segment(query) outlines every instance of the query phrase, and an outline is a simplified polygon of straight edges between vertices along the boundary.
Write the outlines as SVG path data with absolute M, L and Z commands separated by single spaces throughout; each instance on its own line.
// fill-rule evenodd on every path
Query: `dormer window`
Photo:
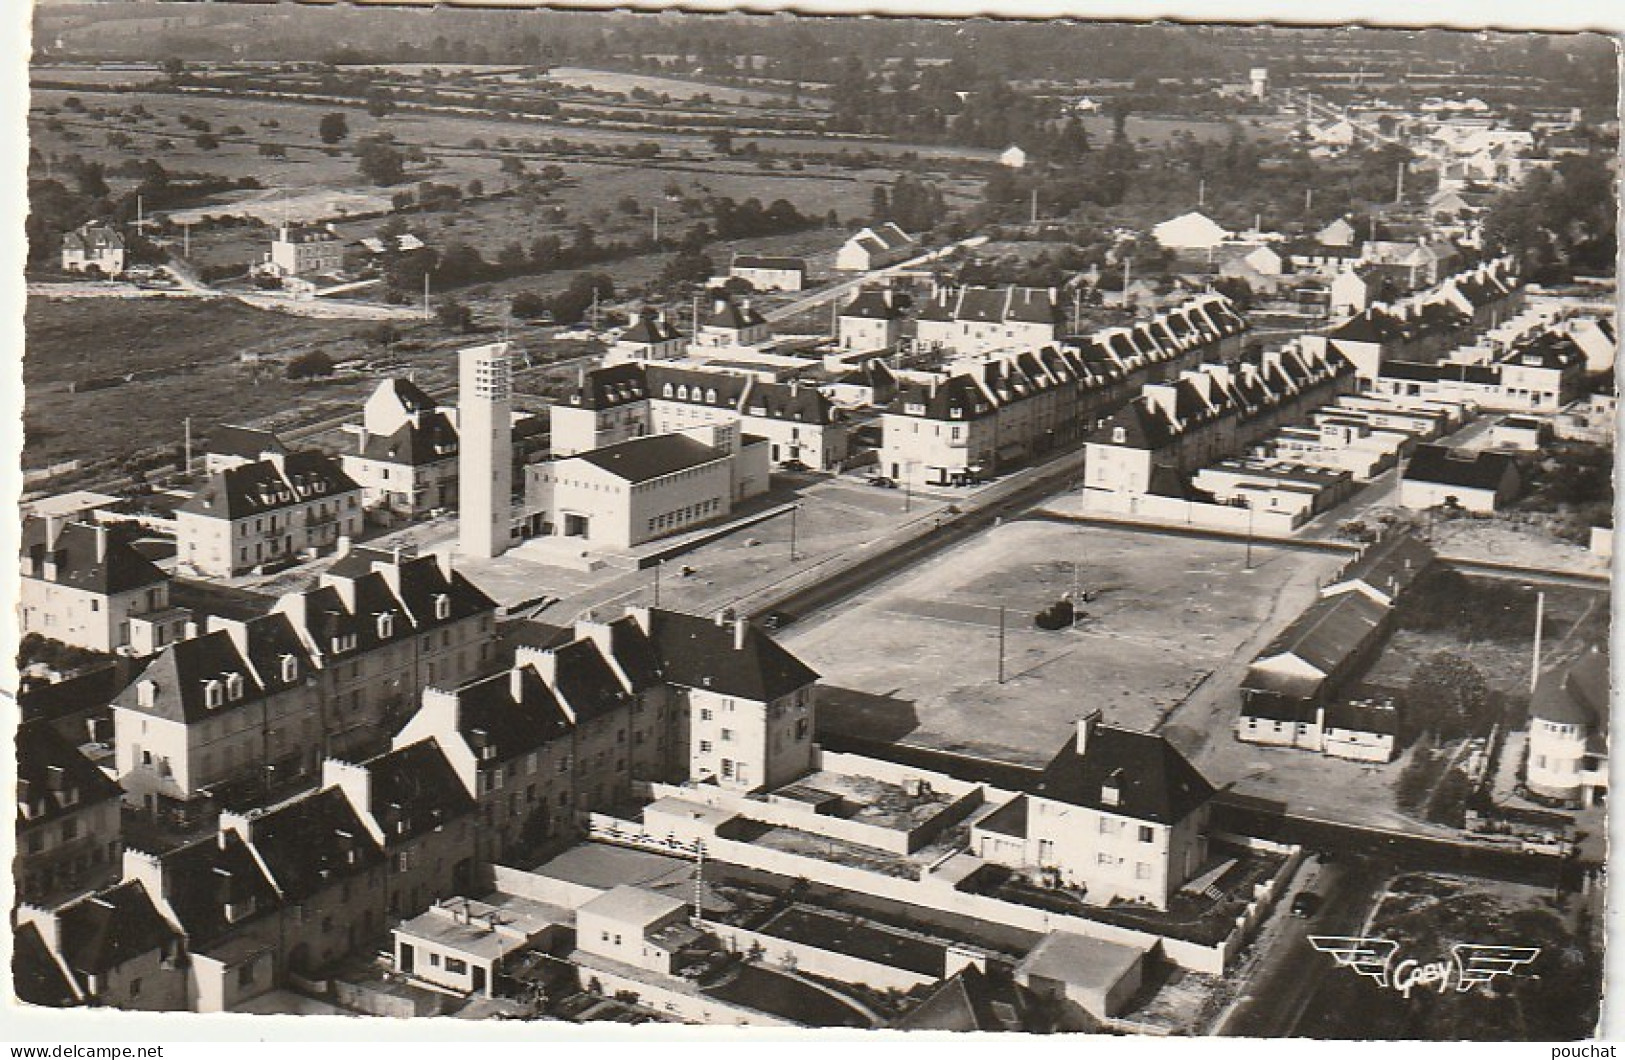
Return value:
M 154 708 L 158 687 L 155 681 L 143 680 L 137 684 L 137 699 L 139 707 L 148 708 Z
M 706 389 L 704 401 L 709 404 L 715 404 L 717 401 L 717 393 L 714 388 Z
M 243 698 L 244 690 L 244 680 L 242 674 L 233 672 L 225 675 L 225 691 L 227 700 L 234 702 Z
M 285 682 L 292 682 L 298 679 L 298 665 L 296 657 L 291 654 L 286 654 L 281 657 L 280 664 L 281 679 Z
M 451 616 L 451 602 L 448 594 L 437 594 L 434 599 L 434 615 L 437 620 L 448 620 Z
M 1111 437 L 1113 444 L 1126 444 L 1126 429 L 1121 426 L 1113 426 Z
M 340 653 L 355 649 L 357 642 L 356 634 L 341 634 L 331 637 L 331 648 L 334 653 Z
M 216 679 L 209 679 L 204 682 L 204 695 L 206 708 L 217 708 L 223 705 L 224 697 L 224 688 L 222 682 Z
M 394 633 L 394 617 L 392 612 L 385 612 L 376 616 L 377 634 L 380 639 L 389 639 Z
M 680 400 L 687 400 L 689 396 L 689 392 L 688 387 L 686 385 L 680 385 L 677 389 L 677 398 Z
M 672 384 L 668 382 L 662 387 L 662 396 L 668 399 L 674 397 L 674 390 Z

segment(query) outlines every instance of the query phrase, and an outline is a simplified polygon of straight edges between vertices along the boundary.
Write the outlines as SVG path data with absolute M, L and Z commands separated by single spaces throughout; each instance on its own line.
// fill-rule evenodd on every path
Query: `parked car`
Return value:
M 763 628 L 770 631 L 781 629 L 793 620 L 793 616 L 783 611 L 771 611 L 761 617 L 760 623 Z
M 1323 900 L 1319 894 L 1309 891 L 1302 891 L 1295 896 L 1290 907 L 1291 914 L 1296 917 L 1311 918 L 1319 911 Z
M 785 471 L 796 472 L 805 472 L 810 470 L 809 466 L 800 460 L 792 459 L 781 462 L 781 469 Z
M 897 488 L 897 484 L 895 480 L 884 476 L 874 476 L 867 479 L 868 484 L 880 488 L 893 489 Z

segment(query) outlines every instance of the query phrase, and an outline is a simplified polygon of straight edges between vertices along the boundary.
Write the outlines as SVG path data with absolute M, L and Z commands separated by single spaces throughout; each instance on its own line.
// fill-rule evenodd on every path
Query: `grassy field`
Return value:
M 1110 723 L 1150 729 L 1246 639 L 1270 608 L 1266 567 L 1250 577 L 1240 574 L 1245 556 L 1239 545 L 1025 521 L 1004 525 L 882 586 L 828 620 L 787 629 L 784 639 L 832 685 L 821 701 L 828 726 L 853 733 L 1034 763 L 1048 761 L 1082 713 L 1098 706 Z M 1080 587 L 1094 596 L 1076 630 L 1047 632 L 1034 628 L 1033 615 L 1073 587 L 1075 561 Z M 997 682 L 1000 608 L 1005 609 L 1006 682 Z M 1332 568 L 1336 558 L 1310 556 Z
M 370 325 L 316 320 L 260 311 L 229 301 L 92 299 L 68 301 L 29 300 L 25 317 L 25 466 L 38 466 L 69 458 L 123 458 L 151 446 L 179 443 L 182 419 L 190 414 L 197 435 L 219 422 L 243 422 L 280 413 L 298 404 L 303 411 L 328 402 L 354 404 L 370 387 L 370 382 L 299 384 L 284 379 L 281 364 L 242 364 L 240 354 L 290 354 L 320 348 L 339 360 L 368 349 L 358 335 Z M 194 372 L 78 394 L 67 393 L 65 383 L 74 379 L 195 363 Z

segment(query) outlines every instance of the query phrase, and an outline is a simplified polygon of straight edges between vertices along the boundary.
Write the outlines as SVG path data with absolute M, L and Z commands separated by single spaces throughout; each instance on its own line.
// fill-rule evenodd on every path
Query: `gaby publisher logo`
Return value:
M 1539 948 L 1461 943 L 1453 946 L 1451 959 L 1423 962 L 1409 957 L 1396 961 L 1399 942 L 1378 937 L 1309 936 L 1309 941 L 1317 951 L 1329 954 L 1339 967 L 1345 967 L 1409 998 L 1413 989 L 1435 987 L 1441 995 L 1453 987 L 1459 992 L 1464 992 L 1531 963 L 1541 953 Z

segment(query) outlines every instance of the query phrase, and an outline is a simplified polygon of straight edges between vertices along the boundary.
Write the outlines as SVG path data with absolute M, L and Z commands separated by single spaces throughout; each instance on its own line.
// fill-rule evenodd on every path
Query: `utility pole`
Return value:
M 693 900 L 695 921 L 701 920 L 703 913 L 703 876 L 705 853 L 704 839 L 696 840 L 696 848 L 697 858 L 695 872 L 694 895 Z
M 660 606 L 661 572 L 664 560 L 657 560 L 654 566 L 653 605 L 656 609 Z
M 183 473 L 190 477 L 192 461 L 191 416 L 185 416 L 184 421 L 184 462 Z
M 659 221 L 659 207 L 657 206 L 652 208 L 652 241 L 658 244 L 660 238 Z
M 998 683 L 1002 685 L 1006 681 L 1005 668 L 1006 636 L 1006 608 L 1001 606 L 999 610 L 998 645 Z
M 1131 274 L 1132 272 L 1132 256 L 1125 257 L 1123 276 L 1122 304 L 1126 307 L 1129 294 Z
M 190 233 L 191 221 L 187 221 L 183 223 L 183 258 L 190 259 Z
M 793 505 L 790 510 L 791 519 L 790 528 L 790 562 L 793 563 L 797 561 L 797 520 L 799 509 L 799 505 Z
M 1405 176 L 1407 168 L 1407 163 L 1403 161 L 1398 163 L 1398 169 L 1396 193 L 1396 204 L 1402 205 L 1404 201 L 1405 181 Z
M 1246 548 L 1245 569 L 1249 571 L 1253 569 L 1253 544 L 1254 522 L 1254 510 L 1250 503 L 1248 509 L 1248 526 L 1246 542 Z
M 1541 668 L 1544 613 L 1544 592 L 1537 592 L 1537 603 L 1530 688 L 1532 694 L 1539 680 Z
M 1198 208 L 1205 207 L 1205 178 L 1199 179 L 1198 198 Z
M 1036 225 L 1038 221 L 1038 190 L 1035 186 L 1032 191 L 1031 198 L 1030 220 L 1033 225 Z
M 430 276 L 427 269 L 424 274 L 423 309 L 423 317 L 426 322 L 431 319 L 430 302 Z

